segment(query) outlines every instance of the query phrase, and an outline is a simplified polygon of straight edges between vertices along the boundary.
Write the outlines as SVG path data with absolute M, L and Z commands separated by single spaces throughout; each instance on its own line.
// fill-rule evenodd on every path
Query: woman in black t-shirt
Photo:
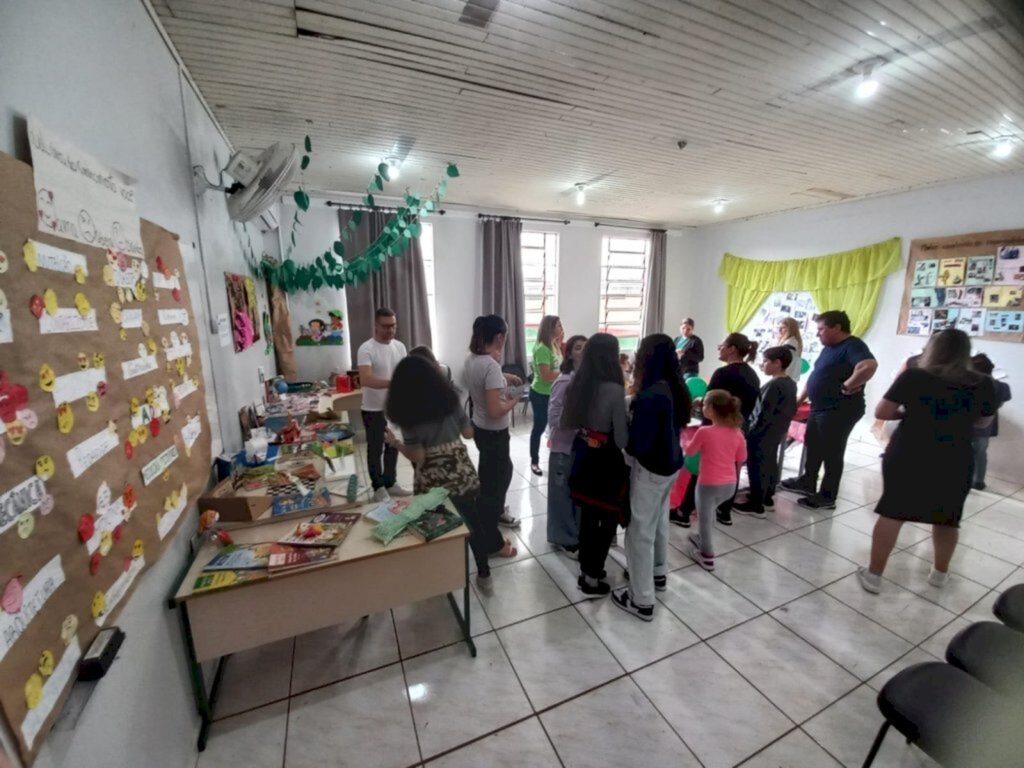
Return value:
M 932 524 L 934 562 L 928 581 L 934 587 L 943 587 L 948 579 L 948 567 L 958 539 L 958 529 L 971 481 L 973 427 L 989 422 L 995 412 L 995 393 L 991 379 L 970 370 L 970 339 L 963 331 L 947 329 L 931 337 L 917 366 L 901 372 L 876 408 L 876 419 L 901 421 L 885 450 L 882 467 L 884 490 L 875 510 L 879 516 L 873 532 L 870 566 L 857 571 L 863 588 L 875 594 L 881 590 L 881 577 L 904 521 Z

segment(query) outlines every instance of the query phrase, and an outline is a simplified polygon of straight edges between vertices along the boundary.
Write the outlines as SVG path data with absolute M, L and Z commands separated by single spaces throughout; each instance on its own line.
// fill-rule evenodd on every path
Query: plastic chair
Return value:
M 691 377 L 685 380 L 685 384 L 690 394 L 691 398 L 695 400 L 699 398 L 703 398 L 708 389 L 708 383 L 699 377 Z

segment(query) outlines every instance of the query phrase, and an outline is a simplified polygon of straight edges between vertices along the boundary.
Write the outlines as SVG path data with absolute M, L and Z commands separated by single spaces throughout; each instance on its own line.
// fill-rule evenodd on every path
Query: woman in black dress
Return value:
M 884 492 L 875 509 L 879 517 L 874 528 L 869 567 L 857 570 L 862 587 L 873 594 L 880 591 L 882 574 L 904 521 L 932 524 L 934 559 L 928 582 L 938 588 L 948 582 L 948 569 L 958 538 L 958 529 L 971 483 L 971 439 L 974 425 L 983 426 L 995 413 L 992 379 L 970 370 L 970 338 L 960 330 L 948 329 L 931 336 L 917 368 L 909 368 L 899 375 L 876 408 L 876 419 L 901 421 L 887 447 L 882 462 Z

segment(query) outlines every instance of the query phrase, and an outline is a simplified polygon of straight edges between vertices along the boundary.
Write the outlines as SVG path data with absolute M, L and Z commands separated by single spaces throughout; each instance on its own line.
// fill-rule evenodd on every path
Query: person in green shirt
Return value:
M 680 324 L 680 335 L 675 338 L 676 351 L 679 358 L 681 371 L 685 379 L 699 375 L 699 364 L 704 360 L 704 347 L 701 339 L 693 333 L 694 327 L 694 320 L 686 317 Z
M 542 476 L 539 454 L 540 441 L 548 422 L 548 407 L 552 384 L 559 374 L 559 369 L 562 359 L 561 351 L 564 332 L 558 316 L 547 315 L 542 318 L 538 329 L 537 340 L 532 351 L 533 369 L 533 379 L 529 395 L 530 402 L 533 412 L 533 424 L 530 439 L 531 472 L 537 476 Z

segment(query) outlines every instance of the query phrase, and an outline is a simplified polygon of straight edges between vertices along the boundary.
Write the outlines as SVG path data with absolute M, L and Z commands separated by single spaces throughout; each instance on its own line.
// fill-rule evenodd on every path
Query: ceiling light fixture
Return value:
M 1008 157 L 1012 154 L 1014 147 L 1012 141 L 1007 139 L 999 142 L 991 152 L 991 157 L 998 159 L 1004 159 Z
M 869 98 L 875 94 L 879 88 L 879 84 L 873 75 L 873 67 L 869 67 L 862 72 L 862 77 L 856 88 L 856 96 L 861 99 L 865 99 Z
M 389 180 L 393 181 L 399 178 L 401 162 L 396 158 L 391 157 L 386 159 L 386 163 L 388 167 L 389 176 Z
M 728 201 L 725 199 L 716 199 L 714 202 L 714 206 L 713 210 L 715 214 L 720 214 L 723 212 Z
M 583 183 L 578 183 L 575 185 L 576 189 L 576 204 L 580 206 L 584 205 L 585 201 L 585 187 Z

